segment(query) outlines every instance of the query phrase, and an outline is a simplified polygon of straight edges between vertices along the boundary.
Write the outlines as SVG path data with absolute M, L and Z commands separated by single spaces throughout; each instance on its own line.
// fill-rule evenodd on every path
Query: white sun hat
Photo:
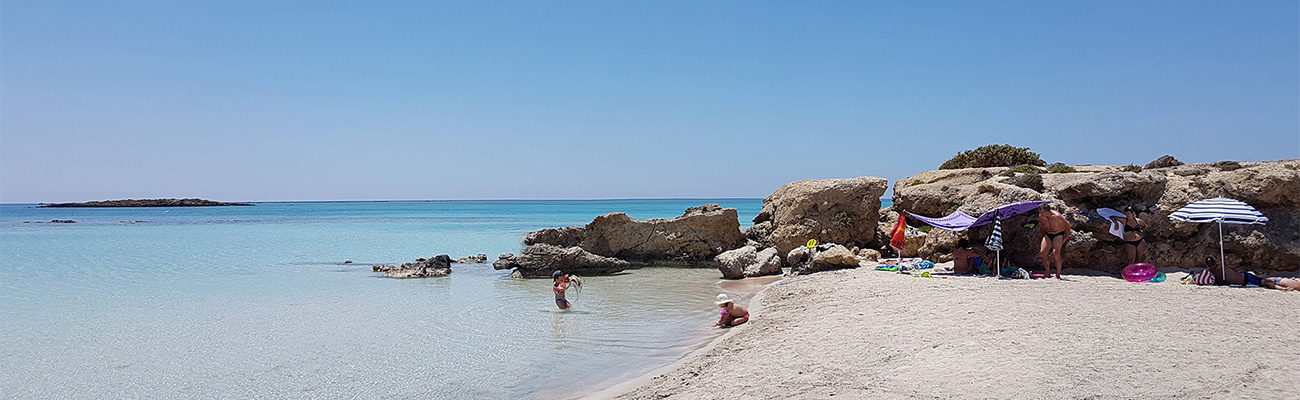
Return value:
M 733 299 L 729 299 L 727 295 L 725 294 L 719 294 L 717 297 L 717 301 L 715 301 L 715 305 L 719 305 L 727 303 L 733 303 L 734 301 Z

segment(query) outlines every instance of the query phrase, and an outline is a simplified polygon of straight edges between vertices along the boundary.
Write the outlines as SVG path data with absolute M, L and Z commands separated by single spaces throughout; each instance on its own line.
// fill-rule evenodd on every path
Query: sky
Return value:
M 7 0 L 0 4 L 0 203 L 28 203 L 140 198 L 193 197 L 227 201 L 766 197 L 782 184 L 799 180 L 878 176 L 894 181 L 937 167 L 958 152 L 994 143 L 1030 148 L 1048 162 L 1103 165 L 1145 164 L 1167 153 L 1185 162 L 1248 161 L 1300 158 L 1300 7 L 1296 1 L 1026 1 L 873 1 L 437 2 L 217 1 L 212 2 Z

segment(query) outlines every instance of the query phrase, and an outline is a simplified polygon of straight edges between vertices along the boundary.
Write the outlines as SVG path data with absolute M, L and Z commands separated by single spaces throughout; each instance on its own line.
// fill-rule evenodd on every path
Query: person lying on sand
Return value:
M 1056 278 L 1061 280 L 1062 258 L 1063 247 L 1071 232 L 1070 224 L 1061 214 L 1051 209 L 1050 204 L 1044 203 L 1039 206 L 1038 225 L 1043 235 L 1040 247 L 1040 254 L 1046 275 L 1051 277 L 1051 262 L 1054 258 L 1056 265 Z
M 967 239 L 958 239 L 957 247 L 953 252 L 954 263 L 953 272 L 957 274 L 961 274 L 974 273 L 978 272 L 978 268 L 982 263 L 984 255 L 981 251 L 981 247 L 971 246 Z
M 1231 268 L 1221 268 L 1215 259 L 1211 257 L 1207 257 L 1205 261 L 1206 268 L 1215 278 L 1215 283 L 1223 285 L 1232 285 L 1230 284 L 1256 286 L 1286 291 L 1300 290 L 1300 279 L 1295 278 L 1275 277 L 1268 277 L 1262 278 L 1250 272 L 1241 272 Z
M 727 328 L 743 324 L 749 320 L 749 312 L 744 308 L 736 304 L 725 294 L 719 294 L 715 303 L 720 306 L 720 317 L 718 322 L 712 325 L 715 327 Z

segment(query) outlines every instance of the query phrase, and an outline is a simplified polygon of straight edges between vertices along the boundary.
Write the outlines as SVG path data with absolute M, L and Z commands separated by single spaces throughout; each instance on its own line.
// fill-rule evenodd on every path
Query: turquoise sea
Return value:
M 252 207 L 147 208 L 40 208 L 32 204 L 0 204 L 0 398 L 567 398 L 597 391 L 673 362 L 721 333 L 708 327 L 717 316 L 712 300 L 720 291 L 748 297 L 754 289 L 722 283 L 716 269 L 647 268 L 607 277 L 589 277 L 582 289 L 569 296 L 578 307 L 569 313 L 555 310 L 548 280 L 514 280 L 487 264 L 454 264 L 450 277 L 403 280 L 384 278 L 370 271 L 371 264 L 397 264 L 444 253 L 456 258 L 485 252 L 494 261 L 500 253 L 518 253 L 522 234 L 543 228 L 584 225 L 599 215 L 619 210 L 639 219 L 676 217 L 690 207 L 713 203 L 738 209 L 743 229 L 761 209 L 761 199 L 659 199 L 629 200 L 310 202 L 255 203 Z
M 661 200 L 317 202 L 259 203 L 250 207 L 158 208 L 41 208 L 28 204 L 0 204 L 0 365 L 0 385 L 6 398 L 561 398 L 592 392 L 671 363 L 720 333 L 707 327 L 717 315 L 711 301 L 722 288 L 716 269 L 646 268 L 615 276 L 589 278 L 582 290 L 571 295 L 578 309 L 560 313 L 554 308 L 548 280 L 513 280 L 486 264 L 455 264 L 451 277 L 402 280 L 383 278 L 370 271 L 370 264 L 395 264 L 444 253 L 456 258 L 474 254 L 518 253 L 522 234 L 544 228 L 585 224 L 598 215 L 619 210 L 639 219 L 676 217 L 689 207 L 712 203 L 738 208 L 743 228 L 760 210 L 761 199 L 667 199 Z M 48 223 L 52 220 L 76 220 L 71 224 Z

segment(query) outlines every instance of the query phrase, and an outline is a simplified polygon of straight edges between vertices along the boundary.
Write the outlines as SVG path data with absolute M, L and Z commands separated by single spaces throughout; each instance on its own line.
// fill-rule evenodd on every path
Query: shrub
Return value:
M 1043 172 L 1043 170 L 1033 166 L 1029 165 L 1018 165 L 1010 169 L 1011 172 L 1019 173 L 1036 174 Z
M 1036 166 L 1042 166 L 1046 163 L 1040 159 L 1040 155 L 1029 151 L 1029 148 L 1020 148 L 1004 144 L 1002 145 L 987 145 L 975 149 L 961 152 L 941 165 L 940 169 L 974 168 L 981 167 L 1004 167 L 1024 164 Z
M 1288 169 L 1295 170 L 1296 170 L 1300 167 L 1297 167 L 1297 165 L 1291 164 L 1285 164 L 1284 167 Z
M 1078 171 L 1074 168 L 1066 165 L 1062 163 L 1054 163 L 1047 166 L 1047 173 L 1069 173 L 1076 172 Z
M 926 225 L 918 228 L 918 230 L 924 233 L 928 233 L 932 230 L 932 226 L 928 225 Z
M 925 182 L 921 180 L 917 179 L 919 180 L 914 180 L 911 185 L 912 186 L 920 185 L 921 184 L 925 184 Z
M 1136 173 L 1142 171 L 1142 167 L 1132 164 L 1121 167 L 1121 171 L 1128 172 L 1132 172 Z
M 950 189 L 950 186 L 944 185 L 946 186 L 942 186 L 940 190 L 942 191 L 946 191 Z
M 843 225 L 852 225 L 853 220 L 852 216 L 846 212 L 842 211 L 834 215 L 833 219 L 837 222 Z

